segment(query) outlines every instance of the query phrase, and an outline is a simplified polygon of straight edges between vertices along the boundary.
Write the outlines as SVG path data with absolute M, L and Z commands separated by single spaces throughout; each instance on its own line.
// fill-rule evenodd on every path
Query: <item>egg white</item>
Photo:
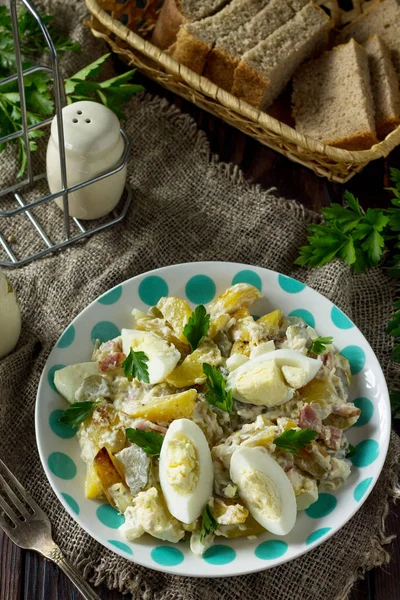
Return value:
M 232 454 L 230 469 L 230 476 L 233 482 L 237 485 L 239 494 L 252 516 L 267 530 L 276 535 L 285 535 L 291 531 L 295 524 L 297 512 L 296 500 L 293 488 L 287 476 L 281 467 L 268 453 L 263 447 L 241 447 Z M 261 474 L 261 478 L 269 482 L 269 487 L 255 489 L 249 483 L 248 473 L 256 475 Z M 260 508 L 261 501 L 268 505 L 268 510 Z
M 137 330 L 122 329 L 121 333 L 122 343 L 122 348 L 125 355 L 129 354 L 131 347 L 135 352 L 141 351 L 145 353 L 149 360 L 147 364 L 149 375 L 149 384 L 156 384 L 162 382 L 175 368 L 180 358 L 180 353 L 173 344 L 168 344 L 168 342 L 158 335 L 152 332 Z
M 213 466 L 210 452 L 206 437 L 198 425 L 188 419 L 178 419 L 171 424 L 164 439 L 159 460 L 159 474 L 162 491 L 170 513 L 183 523 L 191 523 L 201 515 L 204 507 L 212 495 L 213 481 Z M 197 479 L 194 488 L 187 491 L 183 489 L 177 490 L 176 486 L 171 484 L 169 469 L 169 464 L 171 445 L 175 441 L 183 438 L 188 439 L 195 449 L 197 457 L 196 473 Z

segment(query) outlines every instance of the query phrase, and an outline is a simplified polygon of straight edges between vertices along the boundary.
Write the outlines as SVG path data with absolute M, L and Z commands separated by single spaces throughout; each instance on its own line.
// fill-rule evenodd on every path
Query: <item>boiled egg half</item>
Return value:
M 160 336 L 152 332 L 136 330 L 122 329 L 121 334 L 123 351 L 125 355 L 129 354 L 131 347 L 134 352 L 142 351 L 147 355 L 149 362 L 147 363 L 149 375 L 149 384 L 156 384 L 162 382 L 175 368 L 180 358 L 180 353 L 173 344 L 169 344 Z
M 279 405 L 291 399 L 295 389 L 302 387 L 314 378 L 323 363 L 318 359 L 314 359 L 292 350 L 278 349 L 235 363 L 231 357 L 227 365 L 231 370 L 227 380 L 227 388 L 231 390 L 234 398 L 239 401 L 257 405 L 272 406 Z
M 178 419 L 173 422 L 168 429 L 162 445 L 159 462 L 159 474 L 162 491 L 170 513 L 180 521 L 189 524 L 199 517 L 212 494 L 213 482 L 213 468 L 211 456 L 206 437 L 198 425 L 188 419 Z
M 239 494 L 254 519 L 270 532 L 277 535 L 287 535 L 295 525 L 297 511 L 295 493 L 289 480 L 282 468 L 268 453 L 263 447 L 241 447 L 232 454 L 230 469 L 230 477 L 237 486 Z

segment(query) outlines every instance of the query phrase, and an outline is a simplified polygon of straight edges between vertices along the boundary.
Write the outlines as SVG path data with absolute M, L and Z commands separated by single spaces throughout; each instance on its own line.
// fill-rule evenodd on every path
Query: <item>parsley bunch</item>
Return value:
M 106 54 L 64 81 L 66 95 L 68 103 L 80 100 L 95 100 L 101 102 L 116 113 L 119 118 L 125 118 L 120 107 L 135 94 L 143 90 L 142 86 L 128 83 L 132 77 L 134 70 L 128 72 L 100 83 L 92 80 L 99 75 L 103 64 L 110 54 Z M 47 73 L 39 71 L 24 77 L 28 125 L 32 126 L 53 115 L 54 105 L 51 90 L 51 79 Z M 18 14 L 18 25 L 21 43 L 21 50 L 24 70 L 32 65 L 31 58 L 48 50 L 47 45 L 35 19 L 25 8 L 21 8 Z M 0 87 L 0 133 L 2 137 L 21 130 L 22 126 L 19 92 L 17 82 L 15 81 Z M 8 7 L 0 6 L 0 81 L 16 72 L 16 63 L 10 14 Z M 48 29 L 59 56 L 68 51 L 79 51 L 79 44 L 61 35 L 52 23 L 54 16 L 40 14 Z M 20 168 L 18 176 L 22 176 L 25 170 L 27 157 L 23 140 L 21 137 L 8 143 L 17 143 Z M 46 135 L 42 128 L 30 132 L 29 136 L 31 152 L 37 150 L 37 139 Z M 5 149 L 6 144 L 0 144 L 0 153 Z
M 333 204 L 321 210 L 324 220 L 324 224 L 312 224 L 309 228 L 308 244 L 300 248 L 300 253 L 295 263 L 301 266 L 316 268 L 324 265 L 338 258 L 350 265 L 355 273 L 359 273 L 384 262 L 390 276 L 400 280 L 400 169 L 390 168 L 390 179 L 394 186 L 387 188 L 392 193 L 391 206 L 387 208 L 378 208 L 363 210 L 357 198 L 349 192 L 345 192 L 346 205 Z M 395 338 L 395 344 L 390 357 L 395 363 L 400 363 L 400 302 L 396 302 L 394 314 L 387 328 L 387 333 Z M 395 418 L 400 418 L 400 391 L 392 391 L 391 395 L 392 411 Z
M 308 245 L 300 248 L 300 254 L 295 263 L 302 266 L 316 267 L 325 265 L 336 258 L 342 259 L 346 264 L 351 265 L 355 273 L 359 273 L 378 264 L 386 247 L 387 238 L 391 239 L 390 217 L 387 210 L 369 208 L 365 213 L 360 206 L 357 198 L 351 193 L 346 190 L 345 195 L 346 205 L 333 204 L 321 211 L 324 218 L 324 224 L 312 224 L 309 229 Z

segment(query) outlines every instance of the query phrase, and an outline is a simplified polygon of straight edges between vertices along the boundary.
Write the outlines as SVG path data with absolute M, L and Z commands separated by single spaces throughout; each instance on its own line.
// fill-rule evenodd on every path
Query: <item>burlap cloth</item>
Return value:
M 390 383 L 399 377 L 393 366 L 389 367 L 390 342 L 384 332 L 396 290 L 380 270 L 354 277 L 345 265 L 338 262 L 317 271 L 294 269 L 293 264 L 299 245 L 304 242 L 307 226 L 316 217 L 296 203 L 249 185 L 235 166 L 220 163 L 211 157 L 206 137 L 190 118 L 162 100 L 146 96 L 132 100 L 129 107 L 127 127 L 133 145 L 129 165 L 129 179 L 134 191 L 133 204 L 124 223 L 62 252 L 8 273 L 18 293 L 23 315 L 23 331 L 17 350 L 0 363 L 0 455 L 48 514 L 52 522 L 55 539 L 65 553 L 94 584 L 105 582 L 109 587 L 132 593 L 134 599 L 153 600 L 265 600 L 328 600 L 346 598 L 353 583 L 364 571 L 390 560 L 385 546 L 390 540 L 384 532 L 389 498 L 395 495 L 400 454 L 400 441 L 393 433 L 387 461 L 379 481 L 365 504 L 343 529 L 319 547 L 291 563 L 253 575 L 215 580 L 182 578 L 142 568 L 114 554 L 94 541 L 68 516 L 51 490 L 42 469 L 35 443 L 34 418 L 35 396 L 40 375 L 51 348 L 68 323 L 91 301 L 111 287 L 137 274 L 160 266 L 189 261 L 208 260 L 236 261 L 267 267 L 298 278 L 331 299 L 357 323 L 377 353 Z M 67 6 L 56 8 L 60 20 L 70 25 L 70 33 L 84 42 L 82 54 L 64 59 L 63 67 L 67 73 L 74 72 L 105 50 L 81 25 L 83 6 L 69 1 Z M 24 216 L 11 223 L 0 221 L 0 231 L 15 234 L 21 249 L 37 244 Z M 56 235 L 60 221 L 58 208 L 52 207 L 40 215 Z M 11 160 L 2 160 L 1 178 L 9 176 L 13 167 Z

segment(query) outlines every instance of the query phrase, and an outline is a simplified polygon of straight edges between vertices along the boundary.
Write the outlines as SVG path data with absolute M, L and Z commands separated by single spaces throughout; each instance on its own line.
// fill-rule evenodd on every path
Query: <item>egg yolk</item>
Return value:
M 236 380 L 236 386 L 238 391 L 245 399 L 254 404 L 270 406 L 280 403 L 286 399 L 288 395 L 288 390 L 281 372 L 275 362 L 266 360 L 262 362 L 257 363 L 243 372 L 238 374 Z
M 240 486 L 245 493 L 247 503 L 258 510 L 270 520 L 277 520 L 281 517 L 282 507 L 281 498 L 276 485 L 273 480 L 261 472 L 254 469 L 243 469 L 241 473 Z
M 167 477 L 170 485 L 174 488 L 177 493 L 184 494 L 192 493 L 196 488 L 199 478 L 199 464 L 197 451 L 195 446 L 189 438 L 181 434 L 177 434 L 169 441 L 166 458 L 167 466 Z

